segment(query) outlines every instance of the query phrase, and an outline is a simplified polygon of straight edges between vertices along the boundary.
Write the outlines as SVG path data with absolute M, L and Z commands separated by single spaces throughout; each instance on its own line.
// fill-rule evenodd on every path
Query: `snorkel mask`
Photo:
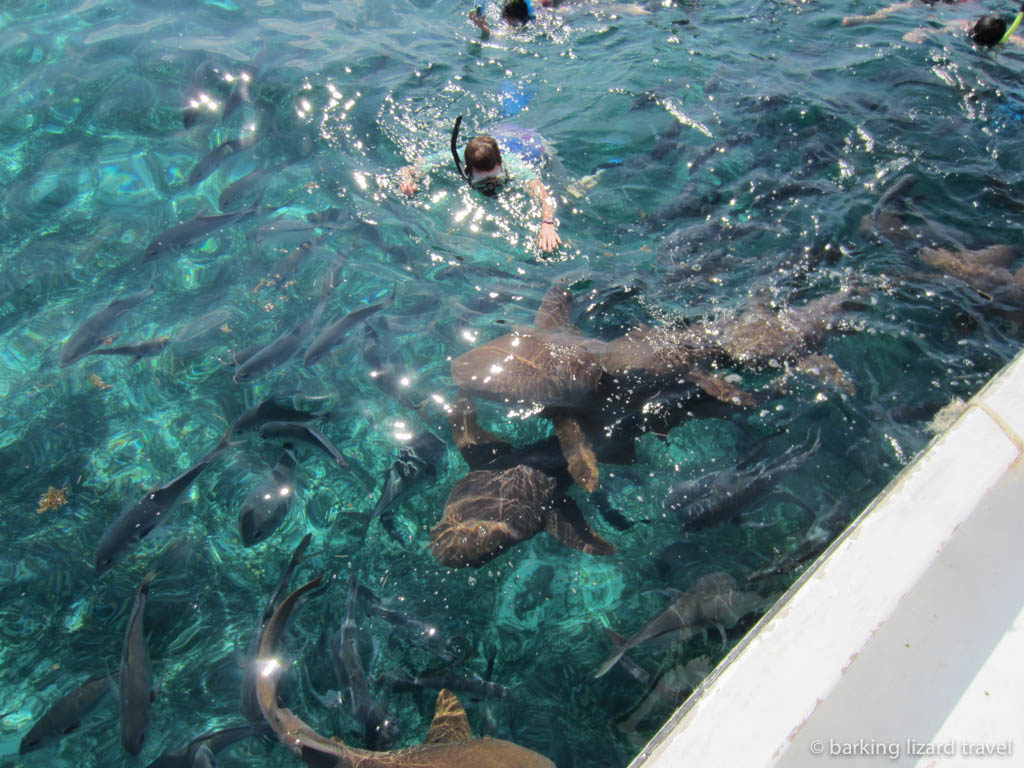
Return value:
M 507 180 L 507 174 L 501 161 L 489 171 L 477 171 L 473 169 L 464 168 L 457 150 L 457 144 L 463 115 L 459 115 L 456 119 L 451 136 L 450 148 L 456 168 L 460 176 L 474 189 L 488 196 L 495 196 L 500 188 Z

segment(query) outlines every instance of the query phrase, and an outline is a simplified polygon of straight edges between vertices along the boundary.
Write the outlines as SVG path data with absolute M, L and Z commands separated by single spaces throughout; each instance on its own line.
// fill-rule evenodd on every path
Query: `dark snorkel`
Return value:
M 456 119 L 452 132 L 450 146 L 452 156 L 457 170 L 459 174 L 467 183 L 473 189 L 489 197 L 496 196 L 498 190 L 497 186 L 483 185 L 474 182 L 473 174 L 466 168 L 463 165 L 457 150 L 457 144 L 463 115 L 459 115 Z M 507 171 L 505 178 L 507 182 Z
M 457 149 L 457 143 L 461 124 L 463 116 L 459 115 L 456 119 L 452 132 L 450 146 L 452 155 L 458 172 L 461 177 L 471 184 L 471 175 L 465 171 L 460 160 Z

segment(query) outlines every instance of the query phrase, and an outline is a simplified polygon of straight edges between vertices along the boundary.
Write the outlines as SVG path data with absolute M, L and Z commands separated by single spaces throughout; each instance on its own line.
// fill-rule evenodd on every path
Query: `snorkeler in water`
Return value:
M 535 6 L 554 9 L 568 3 L 568 0 L 504 0 L 501 4 L 501 17 L 504 22 L 514 27 L 522 26 L 536 19 Z M 469 14 L 469 18 L 481 31 L 484 37 L 491 35 L 492 29 L 487 19 L 487 0 Z M 634 4 L 616 4 L 612 7 L 619 13 L 626 13 L 635 15 L 647 13 L 646 9 Z
M 1010 42 L 1022 44 L 1020 38 L 1013 36 L 1024 17 L 1024 6 L 1023 4 L 1013 19 L 1009 23 L 1000 15 L 987 15 L 980 18 L 971 28 L 969 34 L 973 43 L 986 47 L 990 47 Z
M 855 26 L 880 21 L 894 13 L 912 8 L 915 4 L 915 0 L 905 0 L 905 2 L 900 2 L 890 6 L 881 9 L 872 14 L 866 15 L 853 15 L 842 18 L 842 26 Z M 941 0 L 941 3 L 952 5 L 968 2 L 972 2 L 974 0 Z M 931 6 L 939 4 L 940 0 L 920 0 L 927 5 Z
M 562 243 L 555 225 L 555 202 L 534 170 L 519 152 L 509 151 L 503 157 L 497 140 L 491 135 L 476 136 L 467 143 L 463 153 L 464 165 L 458 154 L 457 144 L 462 115 L 456 121 L 451 140 L 451 153 L 459 174 L 476 190 L 488 196 L 495 196 L 504 187 L 514 182 L 522 183 L 530 195 L 540 205 L 542 221 L 538 244 L 542 251 L 549 252 Z M 403 167 L 399 172 L 399 189 L 410 197 L 418 191 L 417 178 L 443 163 L 443 154 L 435 153 L 411 165 Z M 532 148 L 527 141 L 519 140 L 521 151 L 528 152 Z M 517 137 L 511 135 L 507 144 L 512 144 Z

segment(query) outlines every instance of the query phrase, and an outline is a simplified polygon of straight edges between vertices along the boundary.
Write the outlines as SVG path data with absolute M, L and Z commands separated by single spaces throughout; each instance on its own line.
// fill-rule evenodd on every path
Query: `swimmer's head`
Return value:
M 532 6 L 529 0 L 506 0 L 502 8 L 502 16 L 505 21 L 511 24 L 518 25 L 522 25 L 532 20 L 533 16 Z
M 466 176 L 471 186 L 489 196 L 494 196 L 506 180 L 506 174 L 502 164 L 500 151 L 496 141 L 492 136 L 483 135 L 475 137 L 468 142 L 464 152 L 464 157 L 466 169 Z
M 976 44 L 989 47 L 999 44 L 1007 33 L 1007 25 L 1003 18 L 997 15 L 986 15 L 978 20 L 971 29 L 970 38 Z
M 501 161 L 501 155 L 497 142 L 492 136 L 482 135 L 473 138 L 467 144 L 464 151 L 464 160 L 467 172 L 473 172 L 484 173 L 492 171 Z

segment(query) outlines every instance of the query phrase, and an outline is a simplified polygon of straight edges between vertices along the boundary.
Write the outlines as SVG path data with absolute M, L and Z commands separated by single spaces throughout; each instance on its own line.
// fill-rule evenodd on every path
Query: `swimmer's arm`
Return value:
M 469 17 L 472 22 L 481 30 L 483 39 L 489 37 L 491 30 L 482 12 L 481 8 L 478 7 L 476 10 L 470 12 Z
M 842 22 L 842 26 L 855 26 L 869 23 L 881 20 L 890 15 L 899 11 L 908 9 L 913 6 L 913 0 L 907 0 L 882 9 L 870 15 L 854 15 L 845 17 Z
M 414 163 L 401 168 L 398 174 L 399 187 L 402 193 L 412 197 L 418 190 L 418 180 L 439 164 L 439 155 L 435 153 L 427 157 L 419 159 Z
M 422 175 L 422 170 L 419 166 L 419 162 L 415 164 L 406 166 L 398 172 L 399 187 L 400 191 L 408 196 L 413 196 L 418 189 L 416 179 Z
M 541 250 L 546 251 L 554 250 L 561 242 L 554 223 L 555 209 L 555 203 L 540 180 L 535 178 L 527 182 L 527 188 L 530 195 L 540 204 L 542 216 L 541 231 L 538 240 Z

